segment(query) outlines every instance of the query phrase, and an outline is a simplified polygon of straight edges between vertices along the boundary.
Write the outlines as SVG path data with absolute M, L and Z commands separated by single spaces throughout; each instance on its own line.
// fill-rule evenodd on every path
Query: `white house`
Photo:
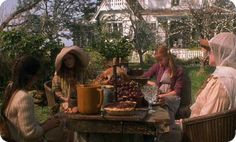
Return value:
M 131 0 L 103 0 L 101 4 L 98 8 L 96 13 L 90 22 L 95 22 L 99 20 L 101 21 L 105 21 L 107 27 L 109 31 L 117 31 L 121 32 L 125 36 L 132 36 L 133 32 L 131 26 L 132 25 L 131 20 L 136 20 L 134 19 L 138 17 L 134 13 L 130 5 L 129 6 L 130 2 L 138 2 L 137 8 L 139 8 L 141 16 L 151 27 L 162 39 L 164 42 L 168 37 L 168 27 L 167 25 L 167 29 L 163 29 L 160 25 L 160 20 L 166 20 L 167 24 L 168 25 L 173 21 L 183 17 L 189 16 L 190 12 L 190 8 L 198 9 L 205 4 L 211 4 L 215 2 L 215 0 Z M 176 38 L 175 46 L 183 47 L 183 39 L 179 35 L 177 40 Z M 133 53 L 131 61 L 138 61 L 138 56 Z M 201 56 L 200 50 L 199 53 L 193 57 L 188 58 L 193 58 L 197 56 Z M 181 55 L 177 55 L 177 57 L 184 58 L 181 53 Z M 174 53 L 177 54 L 179 53 Z
M 163 29 L 160 25 L 160 20 L 166 20 L 169 25 L 172 20 L 180 19 L 179 18 L 189 16 L 189 8 L 199 8 L 206 3 L 211 4 L 215 2 L 215 0 L 132 0 L 132 2 L 138 2 L 139 9 L 142 17 L 147 23 L 149 23 L 152 28 L 162 39 L 164 41 L 168 35 L 167 29 Z M 97 20 L 104 21 L 107 25 L 108 31 L 120 31 L 124 35 L 128 36 L 132 35 L 131 20 L 137 18 L 131 8 L 128 1 L 124 0 L 103 0 L 96 13 L 90 22 L 96 22 Z M 176 40 L 176 45 L 182 46 L 182 38 Z

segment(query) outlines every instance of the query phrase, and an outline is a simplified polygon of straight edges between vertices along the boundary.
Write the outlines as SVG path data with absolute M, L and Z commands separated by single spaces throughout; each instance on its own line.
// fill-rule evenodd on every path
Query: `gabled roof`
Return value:
M 127 5 L 128 7 L 128 4 L 123 5 L 115 6 L 110 5 L 109 0 L 103 0 L 99 7 L 98 8 L 94 16 L 92 17 L 91 22 L 97 21 L 96 20 L 97 18 L 101 12 L 106 11 L 117 11 L 122 10 L 126 10 L 128 9 Z M 126 0 L 123 1 L 126 2 Z
M 92 18 L 90 22 L 95 22 L 100 13 L 104 11 L 112 11 L 127 10 L 131 10 L 133 11 L 135 9 L 141 10 L 143 9 L 138 0 L 125 0 L 123 1 L 125 4 L 119 7 L 121 9 L 117 9 L 117 7 L 115 8 L 111 8 L 113 7 L 109 6 L 109 0 L 103 0 L 97 11 L 93 17 Z
M 190 14 L 190 10 L 193 9 L 198 9 L 201 7 L 201 3 L 198 1 L 197 0 L 194 4 L 190 5 L 186 2 L 180 3 L 180 4 L 176 6 L 172 6 L 171 1 L 163 0 L 123 0 L 123 2 L 126 2 L 126 5 L 122 7 L 120 8 L 122 9 L 113 9 L 112 6 L 109 6 L 109 1 L 111 0 L 103 0 L 96 13 L 93 17 L 91 21 L 91 22 L 95 22 L 98 17 L 100 13 L 105 12 L 110 12 L 108 11 L 117 12 L 121 12 L 124 10 L 131 10 L 136 17 L 140 19 L 142 19 L 142 15 L 154 15 L 158 17 L 178 17 L 187 16 Z M 113 0 L 114 3 L 115 0 Z

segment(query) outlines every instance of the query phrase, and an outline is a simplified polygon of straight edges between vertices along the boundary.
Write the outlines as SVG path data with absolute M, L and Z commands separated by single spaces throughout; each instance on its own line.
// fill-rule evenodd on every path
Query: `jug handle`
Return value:
M 103 102 L 103 97 L 104 97 L 103 93 L 103 89 L 97 89 L 99 92 L 100 99 L 99 100 L 99 105 L 98 103 L 97 107 L 101 107 Z

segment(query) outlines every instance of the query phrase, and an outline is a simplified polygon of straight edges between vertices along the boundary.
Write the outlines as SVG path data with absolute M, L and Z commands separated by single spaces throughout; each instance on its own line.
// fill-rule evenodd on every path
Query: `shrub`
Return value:
M 145 54 L 144 57 L 144 64 L 152 65 L 153 64 L 157 61 L 155 59 L 152 55 L 148 54 Z
M 86 73 L 85 75 L 86 79 L 91 80 L 95 78 L 96 78 L 96 75 L 97 77 L 99 71 L 104 70 L 105 67 L 104 66 L 105 58 L 99 53 L 90 48 L 85 48 L 85 49 L 89 54 L 90 58 L 90 62 L 87 68 Z
M 176 64 L 186 66 L 199 66 L 200 64 L 200 59 L 196 57 L 197 58 L 187 59 L 189 60 L 184 60 L 176 58 L 175 57 Z

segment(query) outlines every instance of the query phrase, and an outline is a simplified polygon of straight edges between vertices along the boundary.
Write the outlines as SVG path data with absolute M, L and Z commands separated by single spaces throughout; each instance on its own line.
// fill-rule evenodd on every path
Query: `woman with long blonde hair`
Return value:
M 148 71 L 143 74 L 143 77 L 150 78 L 155 77 L 156 81 L 155 82 L 151 81 L 148 81 L 148 85 L 157 86 L 158 90 L 157 97 L 157 101 L 168 106 L 168 109 L 170 117 L 170 126 L 171 128 L 170 133 L 166 134 L 168 135 L 163 135 L 160 137 L 160 141 L 167 141 L 165 142 L 173 141 L 177 142 L 181 140 L 181 133 L 178 129 L 175 124 L 175 116 L 179 108 L 180 104 L 180 97 L 183 91 L 184 83 L 184 71 L 182 67 L 175 64 L 173 57 L 170 52 L 166 45 L 162 45 L 158 47 L 157 47 L 155 51 L 154 56 L 157 61 Z
M 158 62 L 152 66 L 148 71 L 143 74 L 143 77 L 151 78 L 152 77 L 156 77 L 156 82 L 148 81 L 149 86 L 150 85 L 154 85 L 158 87 L 159 93 L 157 97 L 158 97 L 158 101 L 162 103 L 166 103 L 168 105 L 172 122 L 174 122 L 175 116 L 176 113 L 179 107 L 180 101 L 180 96 L 184 83 L 184 72 L 182 67 L 176 65 L 172 56 L 169 50 L 165 45 L 160 45 L 162 46 L 157 47 L 154 54 L 155 58 Z

